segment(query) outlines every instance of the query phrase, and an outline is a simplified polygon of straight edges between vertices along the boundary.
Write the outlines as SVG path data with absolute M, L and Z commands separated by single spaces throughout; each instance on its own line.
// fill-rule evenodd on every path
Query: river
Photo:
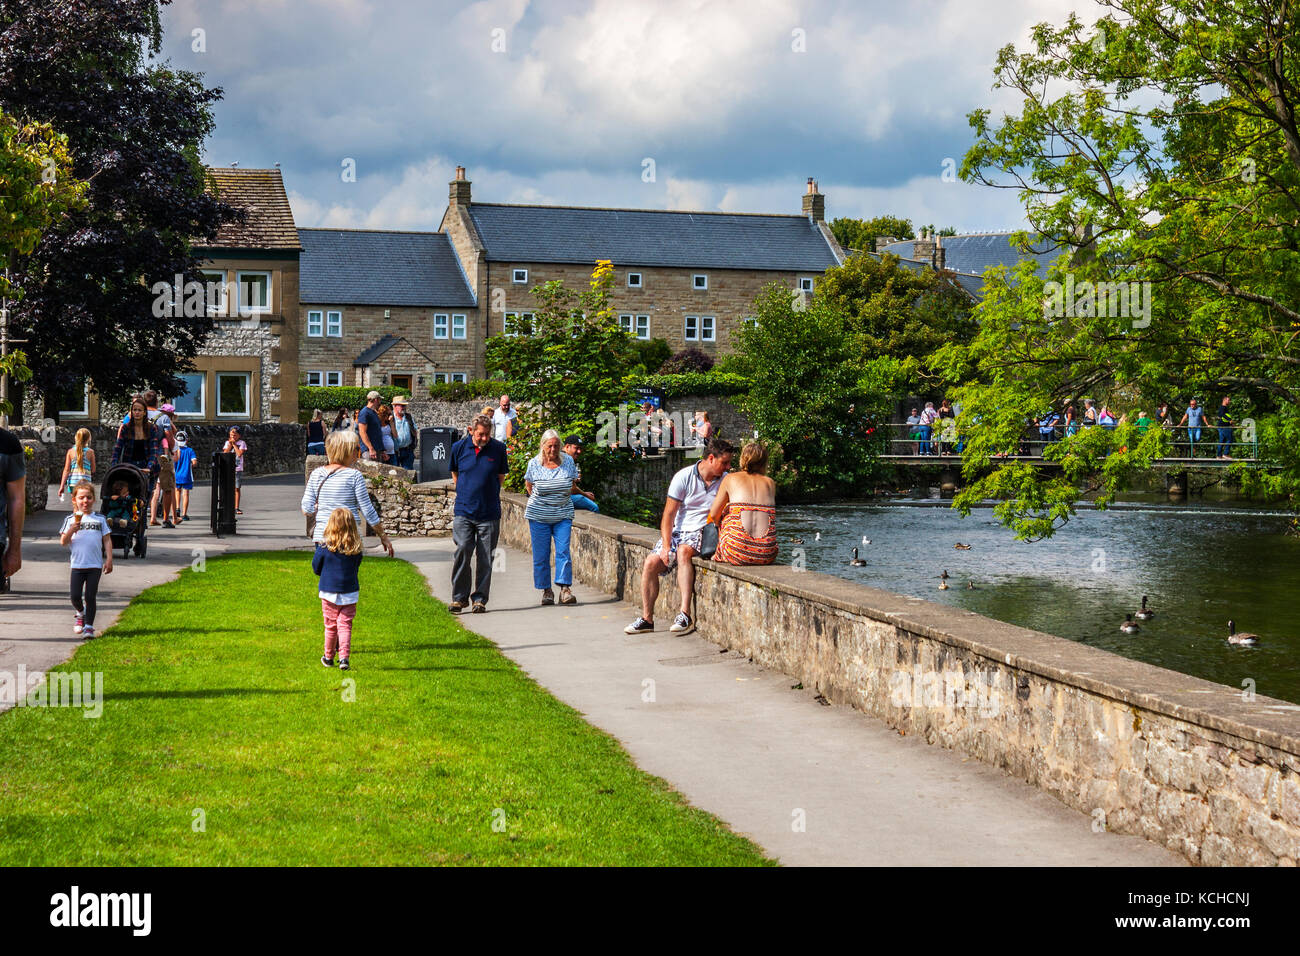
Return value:
M 986 507 L 963 519 L 944 502 L 913 500 L 881 504 L 856 502 L 781 508 L 778 517 L 781 563 L 790 564 L 795 548 L 803 548 L 808 568 L 879 588 L 963 608 L 992 618 L 1068 638 L 1149 663 L 1237 688 L 1253 686 L 1256 693 L 1300 703 L 1300 616 L 1297 612 L 1297 572 L 1300 568 L 1300 539 L 1286 534 L 1287 514 L 1216 504 L 1175 505 L 1138 501 L 1123 502 L 1106 511 L 1083 510 L 1050 540 L 1018 543 Z M 1136 612 L 1145 593 L 1157 615 L 1132 636 L 1118 630 L 1127 612 Z M 1227 644 L 1229 618 L 1239 629 L 1261 635 L 1255 648 Z M 867 566 L 849 566 L 855 544 Z M 939 590 L 940 573 L 949 572 L 949 590 Z M 970 545 L 970 550 L 954 549 L 957 542 Z

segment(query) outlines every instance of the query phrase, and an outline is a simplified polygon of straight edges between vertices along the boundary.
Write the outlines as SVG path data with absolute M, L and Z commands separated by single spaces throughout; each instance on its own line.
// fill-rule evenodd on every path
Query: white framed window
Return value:
M 319 337 L 323 336 L 323 314 L 321 311 L 311 310 L 307 314 L 307 335 L 310 337 Z
M 742 322 L 745 327 L 757 327 L 758 323 L 757 317 L 750 316 L 746 317 L 742 317 Z
M 239 271 L 237 275 L 238 297 L 239 314 L 262 313 L 271 312 L 271 271 Z
M 447 339 L 449 336 L 449 315 L 438 313 L 434 315 L 433 334 L 435 339 Z
M 814 278 L 810 277 L 800 277 L 798 281 L 799 283 L 798 287 L 801 292 L 812 293 L 814 290 Z
M 228 290 L 225 272 L 218 270 L 201 270 L 204 286 L 204 298 L 206 311 L 209 316 L 221 316 L 227 314 L 228 302 Z
M 531 329 L 531 324 L 535 314 L 531 312 L 505 312 L 503 319 L 503 330 L 505 335 L 512 337 L 521 334 L 527 334 Z
M 73 386 L 59 396 L 59 415 L 76 418 L 84 418 L 89 416 L 89 389 L 88 380 L 83 380 L 79 386 Z M 64 405 L 73 406 L 65 409 Z
M 627 275 L 627 286 L 630 288 L 643 288 L 643 280 L 642 273 L 636 272 L 629 272 Z
M 201 418 L 205 415 L 205 397 L 207 375 L 203 372 L 182 373 L 179 377 L 185 384 L 186 388 L 185 393 L 173 397 L 172 402 L 176 410 L 177 417 Z
M 512 269 L 512 282 L 518 284 L 526 284 L 528 281 L 528 269 Z
M 338 371 L 326 371 L 326 386 L 342 386 L 342 372 Z
M 467 374 L 463 372 L 458 373 L 451 373 L 451 381 L 463 383 L 467 382 Z
M 331 337 L 342 337 L 342 318 L 341 311 L 330 311 L 326 313 L 326 336 Z
M 701 341 L 715 341 L 715 316 L 700 316 L 700 337 Z
M 320 371 L 308 371 L 306 374 L 307 380 L 306 384 L 309 386 L 321 386 L 323 382 L 323 373 Z
M 453 314 L 451 317 L 451 324 L 452 338 L 462 340 L 467 338 L 467 323 L 465 314 Z
M 650 339 L 649 328 L 649 315 L 620 314 L 619 319 L 620 325 L 624 331 L 638 339 L 646 340 Z
M 708 289 L 708 276 L 705 274 L 695 274 L 692 278 L 692 283 L 693 289 L 702 291 Z
M 247 372 L 216 372 L 216 387 L 218 408 L 217 418 L 250 418 L 250 393 L 251 375 Z
M 684 316 L 684 339 L 687 341 L 698 341 L 699 333 L 699 327 L 698 316 L 690 315 Z
M 467 373 L 463 372 L 434 372 L 434 383 L 464 383 L 468 381 Z

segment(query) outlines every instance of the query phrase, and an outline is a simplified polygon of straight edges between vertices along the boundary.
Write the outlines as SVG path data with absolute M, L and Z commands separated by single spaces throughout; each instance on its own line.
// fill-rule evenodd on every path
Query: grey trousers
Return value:
M 472 601 L 486 603 L 489 597 L 492 573 L 492 557 L 497 546 L 500 520 L 480 521 L 456 515 L 453 519 L 452 537 L 455 550 L 452 567 L 452 599 L 464 605 Z M 471 595 L 471 560 L 476 560 L 476 571 L 473 575 L 474 588 Z

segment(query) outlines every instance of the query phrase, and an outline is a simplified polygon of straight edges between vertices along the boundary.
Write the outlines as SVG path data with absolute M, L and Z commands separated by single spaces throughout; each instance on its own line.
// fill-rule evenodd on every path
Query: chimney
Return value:
M 454 207 L 468 207 L 471 202 L 471 182 L 467 180 L 465 167 L 458 165 L 455 170 L 455 178 L 449 185 L 449 204 Z
M 933 237 L 923 228 L 919 236 L 913 243 L 912 259 L 933 265 L 935 257 L 935 243 Z
M 934 248 L 932 264 L 935 270 L 941 270 L 945 269 L 945 263 L 946 255 L 942 240 L 942 236 L 936 236 L 934 244 Z
M 807 180 L 806 192 L 802 198 L 802 210 L 804 215 L 810 218 L 816 223 L 821 223 L 825 221 L 825 197 L 818 191 L 817 182 L 810 176 Z

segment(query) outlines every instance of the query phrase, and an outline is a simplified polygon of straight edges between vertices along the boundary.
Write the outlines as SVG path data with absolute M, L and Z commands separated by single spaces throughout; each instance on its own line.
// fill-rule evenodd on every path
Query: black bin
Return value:
M 211 529 L 213 533 L 219 535 L 236 533 L 235 495 L 235 479 L 236 455 L 231 452 L 214 452 L 212 458 L 211 481 Z
M 419 438 L 420 455 L 419 466 L 419 481 L 424 482 L 447 479 L 451 477 L 450 456 L 452 446 L 461 436 L 460 429 L 452 427 L 433 427 L 420 429 Z

